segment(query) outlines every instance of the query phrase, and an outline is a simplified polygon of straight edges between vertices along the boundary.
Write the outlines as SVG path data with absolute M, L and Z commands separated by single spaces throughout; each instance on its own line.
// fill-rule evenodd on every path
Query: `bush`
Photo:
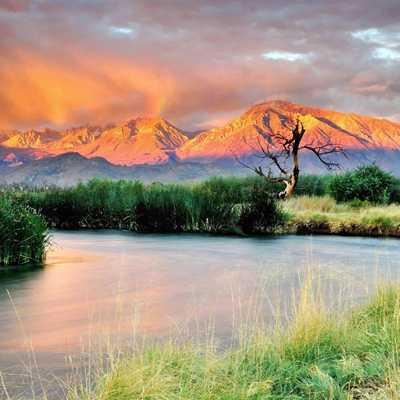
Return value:
M 367 200 L 361 201 L 360 199 L 356 198 L 352 200 L 348 203 L 348 205 L 349 207 L 354 208 L 366 208 L 370 206 L 371 205 L 369 201 Z
M 304 175 L 300 175 L 294 194 L 294 195 L 299 196 L 305 195 L 310 196 L 323 196 L 328 194 L 328 188 L 331 181 L 334 175 L 324 175 L 306 174 Z
M 400 179 L 395 178 L 395 179 L 391 187 L 391 201 L 395 203 L 400 203 Z
M 10 265 L 23 264 L 41 261 L 45 256 L 45 249 L 48 243 L 49 239 L 47 231 L 47 225 L 42 217 L 36 213 L 36 211 L 28 207 L 16 203 L 7 198 L 0 198 L 0 265 Z
M 371 166 L 361 166 L 353 170 L 341 175 L 335 175 L 332 179 L 329 185 L 329 193 L 335 200 L 343 202 L 357 199 L 362 202 L 367 201 L 380 204 L 386 204 L 390 202 L 398 201 L 400 190 L 400 181 L 392 175 L 380 169 L 374 162 Z
M 267 233 L 270 227 L 274 227 L 278 225 L 282 225 L 284 221 L 284 216 L 278 207 L 277 203 L 272 193 L 265 185 L 259 184 L 254 184 L 249 191 L 246 202 L 242 205 L 240 217 L 238 222 L 238 226 L 243 233 Z

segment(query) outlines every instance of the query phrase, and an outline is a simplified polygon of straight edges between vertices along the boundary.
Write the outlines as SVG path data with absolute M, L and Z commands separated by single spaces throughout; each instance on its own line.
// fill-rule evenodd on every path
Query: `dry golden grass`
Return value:
M 288 224 L 289 230 L 297 232 L 333 233 L 355 235 L 396 236 L 400 236 L 400 205 L 395 204 L 375 206 L 376 205 L 370 205 L 359 207 L 353 207 L 345 203 L 341 204 L 337 202 L 329 196 L 318 197 L 304 196 L 290 198 L 283 206 L 284 211 L 290 215 Z
M 68 357 L 71 371 L 67 381 L 59 380 L 60 389 L 59 396 L 38 394 L 33 387 L 31 392 L 15 397 L 8 394 L 7 383 L 0 373 L 0 398 L 11 400 L 29 399 L 34 400 L 66 399 L 71 400 L 129 400 L 134 399 L 199 400 L 222 399 L 230 400 L 331 399 L 346 400 L 371 399 L 400 399 L 400 286 L 396 284 L 378 284 L 372 294 L 365 286 L 366 301 L 362 304 L 353 299 L 341 298 L 343 291 L 339 290 L 330 301 L 325 295 L 330 295 L 333 281 L 311 268 L 301 278 L 300 288 L 293 291 L 291 312 L 277 313 L 274 321 L 266 322 L 262 316 L 262 303 L 254 302 L 255 313 L 244 319 L 238 318 L 233 328 L 237 340 L 230 346 L 219 346 L 213 334 L 213 326 L 208 327 L 206 334 L 195 336 L 176 335 L 157 340 L 136 337 L 135 331 L 131 339 L 111 336 L 106 332 L 101 335 L 99 344 L 95 338 L 81 358 Z M 265 294 L 265 282 L 261 278 L 260 295 Z
M 365 304 L 355 304 L 349 313 L 335 310 L 332 304 L 325 304 L 321 279 L 310 274 L 303 283 L 297 298 L 293 314 L 284 321 L 277 320 L 276 326 L 254 325 L 246 326 L 246 330 L 239 335 L 240 339 L 237 345 L 222 352 L 212 339 L 208 341 L 194 339 L 187 342 L 177 338 L 155 343 L 148 343 L 135 350 L 124 352 L 118 347 L 108 354 L 106 367 L 103 362 L 93 367 L 94 386 L 74 380 L 67 390 L 68 398 L 72 400 L 175 399 L 179 400 L 238 399 L 270 400 L 287 399 L 399 399 L 400 355 L 398 348 L 400 337 L 400 288 L 395 285 L 377 285 L 376 294 L 370 294 Z
M 298 196 L 296 197 L 290 197 L 287 201 L 283 203 L 284 210 L 289 213 L 302 213 L 306 212 L 319 213 L 323 213 L 342 212 L 347 210 L 348 206 L 342 205 L 337 204 L 335 200 L 329 196 L 318 197 L 312 196 Z
M 316 197 L 314 196 L 299 196 L 297 197 L 293 197 L 286 201 L 283 206 L 284 210 L 290 214 L 327 214 L 331 216 L 352 216 L 353 218 L 374 217 L 382 216 L 397 219 L 400 223 L 400 205 L 395 204 L 375 206 L 371 205 L 366 207 L 355 208 L 348 205 L 348 203 L 337 203 L 334 199 L 329 196 Z

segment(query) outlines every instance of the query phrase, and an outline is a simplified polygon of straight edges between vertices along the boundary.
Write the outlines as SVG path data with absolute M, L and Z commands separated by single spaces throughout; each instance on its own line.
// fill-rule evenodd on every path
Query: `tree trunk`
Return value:
M 278 194 L 278 198 L 282 200 L 287 200 L 292 194 L 297 184 L 300 170 L 298 164 L 298 151 L 300 143 L 303 137 L 305 131 L 303 128 L 300 132 L 297 124 L 296 127 L 293 131 L 293 135 L 294 141 L 292 151 L 292 159 L 293 163 L 292 174 L 290 175 L 290 179 L 285 181 L 286 186 L 285 190 Z

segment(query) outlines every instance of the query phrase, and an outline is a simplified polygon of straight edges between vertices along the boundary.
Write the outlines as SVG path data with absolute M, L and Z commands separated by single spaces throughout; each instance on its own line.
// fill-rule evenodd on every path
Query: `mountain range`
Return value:
M 255 105 L 236 119 L 223 127 L 202 132 L 185 132 L 161 118 L 138 118 L 129 120 L 120 125 L 94 126 L 89 125 L 58 131 L 48 128 L 22 132 L 14 130 L 0 130 L 0 178 L 4 181 L 39 183 L 40 179 L 52 182 L 56 174 L 51 173 L 61 165 L 68 172 L 66 161 L 73 160 L 75 171 L 72 179 L 58 179 L 59 184 L 73 184 L 78 179 L 86 180 L 93 176 L 135 179 L 138 171 L 142 171 L 138 176 L 146 181 L 168 181 L 200 178 L 211 174 L 242 173 L 235 156 L 249 165 L 264 165 L 257 153 L 260 149 L 260 144 L 276 146 L 273 135 L 283 130 L 282 124 L 295 120 L 299 115 L 306 131 L 303 143 L 324 143 L 329 137 L 346 151 L 348 159 L 335 154 L 335 160 L 346 169 L 376 161 L 383 168 L 391 171 L 396 175 L 400 175 L 400 124 L 387 120 L 308 107 L 284 101 L 275 101 Z M 302 172 L 321 173 L 325 171 L 323 166 L 313 154 L 306 152 L 300 156 L 300 168 Z M 194 175 L 183 173 L 184 169 L 193 171 Z M 36 170 L 34 178 L 28 174 Z M 168 171 L 167 177 L 162 171 Z

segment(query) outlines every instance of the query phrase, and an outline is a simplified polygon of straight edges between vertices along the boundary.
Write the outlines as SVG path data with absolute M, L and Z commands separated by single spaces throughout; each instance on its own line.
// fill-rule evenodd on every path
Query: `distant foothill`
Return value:
M 33 183 L 48 181 L 52 183 L 71 184 L 71 172 L 75 173 L 75 182 L 79 179 L 85 181 L 95 176 L 114 179 L 133 179 L 137 177 L 145 181 L 180 181 L 201 179 L 211 175 L 244 174 L 236 160 L 234 154 L 248 164 L 260 163 L 256 153 L 260 143 L 275 145 L 272 138 L 282 129 L 282 123 L 300 116 L 306 130 L 305 142 L 323 141 L 329 135 L 347 151 L 348 159 L 337 160 L 345 170 L 375 162 L 383 169 L 397 174 L 400 169 L 400 125 L 390 121 L 352 114 L 348 114 L 308 107 L 284 101 L 274 101 L 253 106 L 238 118 L 219 129 L 213 129 L 203 132 L 185 132 L 161 118 L 135 118 L 117 126 L 81 126 L 59 132 L 53 129 L 33 130 L 22 132 L 11 130 L 0 130 L 0 178 L 4 178 L 6 183 L 16 182 Z M 300 171 L 308 173 L 325 173 L 324 167 L 311 155 L 303 154 L 300 163 Z M 66 159 L 58 156 L 74 152 L 83 157 L 74 160 L 82 165 L 79 172 L 70 159 L 69 167 L 65 165 Z M 48 165 L 42 164 L 46 159 L 53 159 Z M 22 168 L 30 162 L 30 169 Z M 12 171 L 3 167 L 14 167 Z M 47 173 L 41 170 L 46 167 Z

